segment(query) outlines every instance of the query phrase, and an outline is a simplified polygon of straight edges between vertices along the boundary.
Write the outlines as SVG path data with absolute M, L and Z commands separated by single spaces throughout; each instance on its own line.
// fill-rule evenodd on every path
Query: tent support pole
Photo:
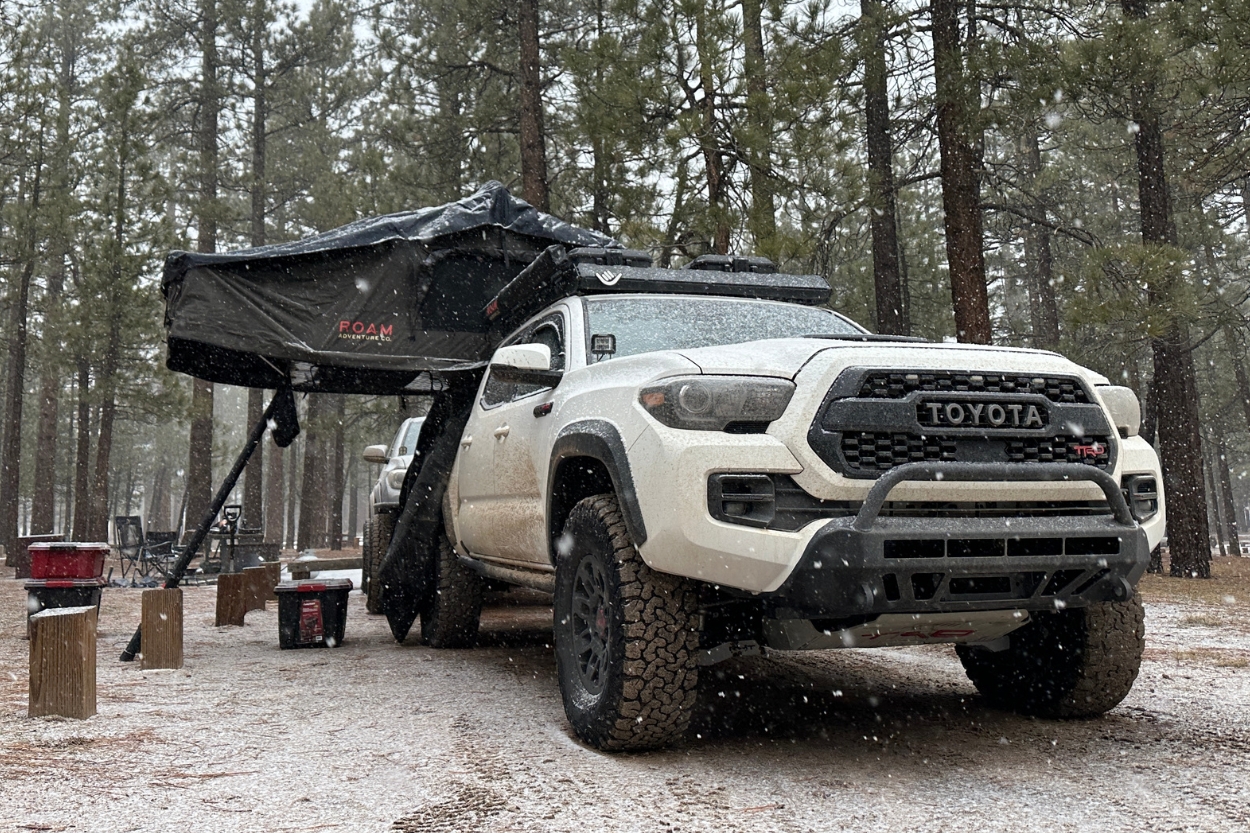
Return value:
M 276 394 L 270 401 L 261 418 L 252 429 L 245 446 L 219 488 L 205 515 L 196 529 L 164 585 L 167 590 L 178 587 L 190 563 L 196 555 L 208 532 L 236 484 L 250 458 L 260 444 L 280 396 Z M 137 628 L 119 659 L 124 662 L 132 661 L 141 649 L 141 629 Z

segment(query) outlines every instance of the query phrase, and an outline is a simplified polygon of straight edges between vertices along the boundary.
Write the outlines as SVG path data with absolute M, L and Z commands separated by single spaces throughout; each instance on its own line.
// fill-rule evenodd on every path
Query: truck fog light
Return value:
M 1148 520 L 1157 514 L 1159 507 L 1159 496 L 1156 478 L 1151 475 L 1135 475 L 1124 478 L 1122 490 L 1134 518 L 1140 522 Z
M 766 528 L 775 516 L 776 506 L 776 489 L 772 475 L 749 473 L 718 473 L 710 476 L 708 484 L 708 509 L 713 518 L 732 523 Z

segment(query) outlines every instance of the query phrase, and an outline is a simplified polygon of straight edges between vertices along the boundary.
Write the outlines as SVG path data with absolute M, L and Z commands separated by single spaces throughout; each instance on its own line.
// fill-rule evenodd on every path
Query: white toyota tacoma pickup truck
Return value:
M 826 307 L 829 291 L 819 278 L 781 275 L 760 259 L 705 258 L 680 271 L 576 258 L 569 291 L 504 338 L 480 384 L 442 497 L 444 538 L 433 561 L 435 594 L 421 612 L 422 638 L 436 647 L 466 647 L 476 638 L 484 582 L 505 582 L 553 592 L 556 657 L 565 712 L 579 738 L 607 750 L 655 747 L 675 741 L 688 727 L 701 668 L 746 652 L 953 643 L 969 677 L 988 702 L 1032 714 L 1065 718 L 1099 714 L 1123 700 L 1137 675 L 1143 644 L 1143 611 L 1134 589 L 1165 529 L 1160 467 L 1154 450 L 1138 435 L 1139 406 L 1132 392 L 1052 352 L 876 336 Z

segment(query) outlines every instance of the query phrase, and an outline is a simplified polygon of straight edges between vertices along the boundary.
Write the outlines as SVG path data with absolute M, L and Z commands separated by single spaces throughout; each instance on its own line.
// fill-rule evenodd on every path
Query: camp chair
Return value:
M 153 532 L 145 535 L 140 516 L 115 516 L 116 544 L 121 562 L 123 580 L 129 579 L 131 583 L 150 578 L 154 572 L 167 578 L 177 555 L 174 545 L 176 533 Z
M 115 516 L 114 522 L 115 534 L 115 544 L 120 560 L 123 580 L 146 576 L 141 567 L 144 544 L 144 539 L 141 518 L 137 516 Z

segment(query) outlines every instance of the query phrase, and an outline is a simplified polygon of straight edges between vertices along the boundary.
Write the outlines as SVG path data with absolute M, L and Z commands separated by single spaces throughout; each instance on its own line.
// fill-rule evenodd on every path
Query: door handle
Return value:
M 510 425 L 504 424 L 495 429 L 493 433 L 495 437 L 501 439 L 506 437 L 510 432 Z
M 461 447 L 467 448 L 471 446 L 473 440 L 471 436 L 467 436 L 462 439 L 460 443 Z

